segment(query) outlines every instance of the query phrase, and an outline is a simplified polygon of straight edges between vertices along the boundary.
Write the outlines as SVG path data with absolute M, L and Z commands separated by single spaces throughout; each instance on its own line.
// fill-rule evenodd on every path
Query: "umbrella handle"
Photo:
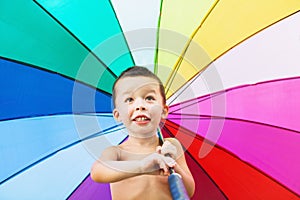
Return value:
M 170 190 L 172 197 L 173 200 L 190 200 L 183 182 L 181 175 L 175 172 L 174 168 L 169 168 L 170 174 L 168 178 L 168 182 Z M 163 137 L 160 129 L 158 127 L 158 135 L 161 141 L 164 142 L 164 138 Z M 166 156 L 172 157 L 170 155 L 166 154 Z
M 188 197 L 186 189 L 184 185 L 181 177 L 179 173 L 174 172 L 168 177 L 168 181 L 170 190 L 172 197 L 173 200 L 190 200 L 189 195 Z

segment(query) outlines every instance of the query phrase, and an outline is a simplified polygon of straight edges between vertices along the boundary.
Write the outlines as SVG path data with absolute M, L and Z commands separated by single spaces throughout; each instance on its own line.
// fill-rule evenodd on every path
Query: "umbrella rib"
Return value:
M 7 61 L 12 62 L 23 65 L 27 67 L 30 67 L 43 71 L 53 74 L 57 74 L 69 80 L 78 82 L 86 86 L 111 96 L 111 93 L 109 93 L 96 87 L 89 84 L 65 75 L 54 71 L 52 71 L 48 69 L 35 65 L 18 60 L 13 59 L 5 57 L 4 57 L 0 55 L 0 59 L 6 60 Z
M 292 13 L 274 22 L 259 30 L 250 35 L 237 43 L 231 47 L 229 48 L 225 51 L 215 58 L 199 71 L 199 73 L 201 73 L 207 69 L 212 63 L 221 57 L 232 49 L 239 45 L 250 38 L 266 29 L 279 22 L 299 12 L 300 12 L 299 10 Z M 176 91 L 174 92 L 173 92 L 169 98 L 171 98 L 176 92 Z M 183 86 L 182 84 L 177 90 L 177 91 L 180 90 Z M 188 80 L 188 81 L 192 80 L 195 75 Z M 187 89 L 185 88 L 184 88 L 183 91 Z
M 188 84 L 184 86 L 186 86 L 183 90 L 178 93 L 176 93 L 176 95 L 170 103 L 169 101 L 169 105 L 170 105 L 174 102 L 176 98 L 182 94 L 187 88 L 188 87 L 191 85 L 192 85 L 193 82 L 197 80 L 196 79 L 201 75 L 201 72 L 197 73 L 195 76 L 195 78 L 191 81 L 186 83 Z M 172 94 L 171 97 L 173 96 Z M 174 94 L 175 96 L 175 93 Z
M 82 142 L 96 137 L 105 135 L 112 132 L 124 129 L 125 128 L 120 126 L 122 125 L 120 124 L 113 126 L 106 129 L 102 131 L 100 131 L 91 135 L 73 142 L 61 148 L 56 150 L 40 159 L 32 163 L 20 170 L 11 175 L 0 182 L 0 185 L 6 182 L 20 174 L 34 166 L 49 158 L 53 156 L 57 153 L 63 150 L 65 150 L 78 144 Z M 114 129 L 118 127 L 122 127 L 118 129 Z M 114 130 L 111 130 L 112 129 Z
M 27 67 L 35 68 L 36 69 L 50 73 L 55 75 L 56 74 L 57 74 L 69 80 L 78 82 L 86 86 L 101 92 L 107 95 L 111 96 L 111 94 L 94 86 L 88 84 L 79 80 L 77 80 L 73 78 L 57 72 L 53 71 L 50 70 L 39 66 L 24 62 L 19 60 L 15 60 L 10 58 L 4 57 L 0 55 L 0 59 L 6 60 L 7 61 L 12 62 L 23 65 Z
M 179 109 L 174 110 L 171 112 L 170 113 L 176 112 L 182 109 L 196 104 L 223 94 L 237 89 L 241 89 L 247 87 L 249 87 L 255 85 L 259 85 L 271 83 L 276 82 L 293 80 L 298 79 L 300 78 L 300 76 L 296 76 L 294 77 L 290 77 L 277 79 L 264 81 L 258 83 L 248 84 L 241 85 L 223 90 L 215 92 L 216 93 L 209 94 L 199 97 L 198 97 L 181 102 L 170 106 L 171 108 L 180 105 L 184 105 L 184 106 L 179 108 Z M 191 104 L 186 104 L 191 102 L 192 102 Z M 199 99 L 196 101 L 194 100 Z
M 80 115 L 89 116 L 93 116 L 92 114 L 84 113 L 68 112 L 58 112 L 60 113 L 56 112 L 58 113 L 49 113 L 46 115 L 41 115 L 43 114 L 37 115 L 25 115 L 18 117 L 14 117 L 10 118 L 0 119 L 0 122 L 3 121 L 16 120 L 21 119 L 25 119 L 25 118 L 27 119 L 39 117 L 51 116 L 49 115 L 53 116 L 60 115 L 58 116 L 65 115 Z M 111 117 L 107 115 L 104 115 L 104 111 L 103 113 L 102 111 L 103 115 L 99 114 L 101 115 L 94 115 L 96 116 L 107 117 Z M 112 112 L 107 112 L 107 114 L 109 114 Z
M 83 181 L 80 181 L 82 182 L 77 185 L 77 186 L 71 193 L 67 198 L 68 199 L 70 199 L 72 196 L 76 191 L 76 190 L 80 188 L 80 187 L 90 175 L 90 171 L 85 178 L 84 177 Z M 123 143 L 128 137 L 127 135 L 119 144 Z
M 90 175 L 90 174 L 89 172 L 87 176 L 86 174 L 86 176 L 77 186 L 68 196 L 66 199 L 70 199 L 74 193 L 75 193 L 77 189 L 79 189 L 82 184 L 87 180 Z
M 76 113 L 74 114 L 79 114 L 85 116 L 96 116 L 103 117 L 107 117 L 111 118 L 112 117 L 112 113 L 110 112 L 105 113 L 107 112 L 102 112 L 100 113 Z
M 0 55 L 0 59 L 6 60 L 7 61 L 12 62 L 23 65 L 25 67 L 29 67 L 37 69 L 51 74 L 56 75 L 58 74 L 64 78 L 71 81 L 77 82 L 84 85 L 85 86 L 95 90 L 101 93 L 110 97 L 111 95 L 111 94 L 107 92 L 93 86 L 81 81 L 77 80 L 74 79 L 63 74 L 58 73 L 32 64 L 23 62 L 18 60 L 16 60 L 9 58 L 4 57 Z M 27 114 L 29 115 L 25 115 L 18 117 L 14 117 L 10 118 L 0 119 L 0 121 L 13 120 L 26 118 L 39 117 L 45 116 L 41 114 L 39 115 L 35 115 Z M 53 112 L 46 115 L 47 116 L 50 115 L 61 115 L 72 114 L 76 114 L 78 113 L 70 112 L 56 112 L 58 113 Z M 110 113 L 112 112 L 107 112 Z
M 159 14 L 158 23 L 156 35 L 156 47 L 155 51 L 154 64 L 154 73 L 157 74 L 158 74 L 158 56 L 159 42 L 159 38 L 160 34 L 159 33 L 161 21 L 163 4 L 163 0 L 161 0 L 160 7 L 160 12 Z
M 202 166 L 201 164 L 197 162 L 197 161 L 194 157 L 190 152 L 189 150 L 184 147 L 184 149 L 187 151 L 185 151 L 190 157 L 202 170 L 207 176 L 215 186 L 216 187 L 217 187 L 222 194 L 226 199 L 229 199 L 223 191 L 216 183 L 212 178 Z M 166 128 L 166 126 L 164 127 L 163 128 L 171 137 L 175 137 L 175 135 L 171 133 L 171 131 L 170 130 Z M 171 127 L 170 125 L 166 125 L 169 126 Z M 175 128 L 177 127 L 172 127 L 174 128 Z M 184 133 L 187 134 L 189 133 Z
M 169 113 L 171 113 L 181 110 L 184 108 L 188 108 L 187 107 L 195 105 L 201 102 L 214 97 L 217 96 L 224 94 L 226 91 L 227 93 L 226 89 L 225 91 L 220 91 L 210 94 L 203 96 L 203 97 L 191 99 L 184 102 L 172 105 L 169 107 L 173 107 L 179 105 L 180 105 L 184 105 L 183 107 L 178 108 L 177 110 L 173 110 L 173 111 Z M 185 105 L 184 104 L 190 103 L 188 102 L 193 102 L 191 103 L 187 105 Z M 194 102 L 193 101 L 197 99 L 198 100 Z
M 214 147 L 228 154 L 246 165 L 264 176 L 269 178 L 271 180 L 287 190 L 297 196 L 300 197 L 300 195 L 293 191 L 289 188 L 281 183 L 275 179 L 258 168 L 254 166 L 250 163 L 243 160 L 242 160 L 233 153 L 230 151 L 201 136 L 196 133 L 192 136 L 196 137 L 193 139 L 197 139 L 204 142 L 205 141 L 206 143 L 214 145 Z M 188 135 L 192 135 L 188 132 L 192 132 L 183 127 L 181 127 L 180 131 L 185 134 Z M 175 129 L 179 129 L 175 126 L 173 126 L 169 124 L 165 124 L 165 126 L 168 126 Z M 173 138 L 174 137 L 176 136 L 172 134 Z M 170 122 L 173 124 L 174 124 L 173 122 L 169 121 Z
M 122 34 L 125 41 L 126 45 L 128 49 L 129 50 L 130 50 L 128 42 L 123 31 L 122 26 L 121 26 L 116 14 L 114 7 L 111 1 L 112 0 L 110 0 L 108 1 L 111 6 L 111 7 L 116 19 L 117 19 L 119 27 L 121 31 L 120 31 Z M 132 53 L 133 52 L 129 51 L 131 59 L 132 60 L 134 65 L 136 65 L 135 61 L 132 55 Z
M 100 62 L 107 71 L 111 73 L 114 78 L 117 78 L 116 74 L 101 60 L 98 56 L 77 37 L 65 26 L 56 18 L 45 8 L 40 4 L 36 1 L 38 0 L 32 0 L 53 19 L 64 29 L 78 42 L 92 55 L 96 58 L 96 60 Z
M 245 122 L 255 124 L 271 127 L 279 129 L 284 130 L 291 132 L 293 132 L 296 134 L 300 134 L 300 131 L 283 127 L 270 124 L 257 121 L 250 120 L 237 118 L 222 116 L 212 115 L 208 115 L 186 114 L 178 113 L 174 113 L 171 115 L 180 116 L 187 116 L 190 118 L 174 117 L 168 117 L 168 119 L 172 119 L 177 120 L 175 119 L 189 120 L 193 120 L 197 119 L 202 120 L 221 119 L 228 120 Z
M 219 1 L 220 0 L 216 0 L 211 7 L 203 19 L 200 23 L 200 24 L 197 28 L 193 33 L 189 39 L 189 40 L 185 46 L 182 53 L 181 54 L 177 60 L 177 61 L 174 66 L 175 66 L 168 78 L 166 84 L 165 84 L 167 88 L 166 93 L 168 92 L 173 82 L 177 72 L 180 67 L 180 63 L 181 64 L 186 53 L 193 39 L 198 31 L 202 26 L 208 17 L 212 12 L 214 8 L 215 8 Z M 202 71 L 204 70 L 199 70 Z M 173 96 L 172 94 L 171 96 Z
M 91 139 L 101 136 L 117 131 L 119 131 L 124 129 L 126 128 L 121 126 L 123 125 L 119 124 L 108 128 L 102 132 L 102 131 L 95 133 L 82 139 L 77 141 L 77 142 L 81 142 Z M 117 128 L 117 127 L 121 127 L 122 128 Z
M 195 77 L 199 76 L 215 61 L 212 61 L 209 63 L 204 67 L 200 70 L 198 70 L 200 71 L 189 78 L 191 79 L 187 80 L 187 84 L 188 82 L 187 86 L 188 86 L 192 85 L 190 84 L 193 83 L 196 78 Z M 178 89 L 171 94 L 169 98 L 173 97 L 176 93 L 177 95 L 177 91 L 178 91 L 182 88 L 184 89 L 176 96 L 178 96 L 184 92 L 187 88 L 187 87 L 184 88 L 182 87 L 186 85 L 181 85 Z M 172 102 L 177 98 L 172 98 L 174 99 L 170 102 Z M 215 93 L 222 92 L 222 90 L 217 92 Z

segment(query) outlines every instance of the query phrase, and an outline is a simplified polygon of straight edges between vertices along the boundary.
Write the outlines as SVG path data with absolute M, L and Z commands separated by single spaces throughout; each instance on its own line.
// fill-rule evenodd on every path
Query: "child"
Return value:
M 94 181 L 99 182 L 107 182 L 111 183 L 111 191 L 113 200 L 138 199 L 165 200 L 172 199 L 168 183 L 169 168 L 173 167 L 175 171 L 181 175 L 185 186 L 189 196 L 193 195 L 195 187 L 194 181 L 186 162 L 181 144 L 174 138 L 166 138 L 164 143 L 160 144 L 159 138 L 157 136 L 157 130 L 161 121 L 167 117 L 168 111 L 164 89 L 162 84 L 158 77 L 146 68 L 134 66 L 124 71 L 115 82 L 113 88 L 113 101 L 115 108 L 113 111 L 113 115 L 116 121 L 123 123 L 127 130 L 129 135 L 127 140 L 120 145 L 110 147 L 104 150 L 98 161 L 95 162 L 91 170 L 91 176 Z

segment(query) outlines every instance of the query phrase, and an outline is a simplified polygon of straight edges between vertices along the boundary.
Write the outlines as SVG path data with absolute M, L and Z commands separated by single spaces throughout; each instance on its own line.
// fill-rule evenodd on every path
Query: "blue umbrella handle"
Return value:
M 180 174 L 174 172 L 168 177 L 168 181 L 170 190 L 172 197 L 173 200 L 188 200 L 190 199 L 187 193 L 186 189 L 184 185 L 181 177 Z
M 170 175 L 168 178 L 168 182 L 170 190 L 172 197 L 173 200 L 190 200 L 190 199 L 187 193 L 185 186 L 184 186 L 182 178 L 180 174 L 176 173 L 174 169 L 170 167 L 169 172 L 170 170 Z M 158 131 L 158 135 L 161 141 L 164 142 L 164 140 L 161 132 L 159 128 Z M 167 154 L 166 156 L 171 156 Z

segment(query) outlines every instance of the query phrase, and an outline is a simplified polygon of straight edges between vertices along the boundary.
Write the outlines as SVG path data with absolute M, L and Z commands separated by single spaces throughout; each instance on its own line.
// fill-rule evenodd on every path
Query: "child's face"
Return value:
M 116 120 L 123 123 L 126 127 L 129 133 L 130 134 L 137 137 L 150 137 L 155 134 L 161 120 L 167 117 L 168 111 L 168 107 L 164 104 L 163 99 L 160 92 L 160 88 L 158 83 L 155 79 L 141 76 L 135 77 L 129 77 L 121 78 L 117 83 L 115 87 L 116 94 L 115 99 L 115 108 L 113 114 Z

